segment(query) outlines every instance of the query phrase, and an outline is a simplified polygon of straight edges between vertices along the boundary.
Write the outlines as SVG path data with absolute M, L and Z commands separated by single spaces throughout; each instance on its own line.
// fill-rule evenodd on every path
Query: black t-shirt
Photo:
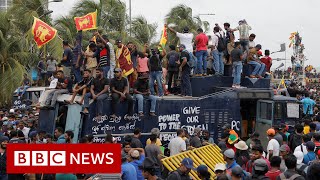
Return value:
M 65 56 L 67 56 L 67 60 L 63 60 L 61 61 L 61 65 L 68 66 L 70 66 L 72 61 L 73 57 L 74 56 L 72 51 L 71 48 L 70 49 L 69 47 L 65 49 L 63 54 L 63 58 Z
M 58 82 L 62 84 L 67 84 L 66 89 L 70 92 L 72 92 L 72 83 L 71 79 L 67 78 L 60 78 L 59 77 Z M 57 87 L 57 89 L 62 89 L 64 88 Z
M 150 71 L 162 71 L 162 61 L 163 57 L 159 54 L 155 54 L 157 55 L 151 55 L 149 58 Z
M 128 86 L 128 80 L 126 78 L 122 77 L 119 81 L 117 78 L 113 78 L 111 81 L 111 88 L 114 87 L 115 89 L 116 90 L 122 92 L 123 92 L 126 86 Z
M 90 87 L 94 79 L 95 78 L 92 77 L 88 78 L 84 78 L 78 83 L 78 87 L 79 86 L 87 85 L 87 87 Z
M 135 82 L 134 86 L 134 90 L 135 89 L 140 92 L 145 92 L 149 89 L 149 85 L 148 81 L 144 81 L 144 80 L 139 79 Z
M 190 57 L 188 52 L 186 51 L 182 51 L 180 57 L 180 63 L 182 63 L 185 57 L 186 59 L 187 57 L 187 63 L 190 59 Z M 190 69 L 189 65 L 187 64 L 185 64 L 182 69 L 183 71 L 189 69 Z
M 97 93 L 101 92 L 107 84 L 108 86 L 109 84 L 109 80 L 105 78 L 102 78 L 101 80 L 97 78 L 96 77 L 93 81 L 92 85 L 94 85 L 94 92 Z
M 231 55 L 230 55 L 232 59 L 232 62 L 236 62 L 241 61 L 240 56 L 244 55 L 243 54 L 242 50 L 238 49 L 240 48 L 235 48 L 231 51 Z

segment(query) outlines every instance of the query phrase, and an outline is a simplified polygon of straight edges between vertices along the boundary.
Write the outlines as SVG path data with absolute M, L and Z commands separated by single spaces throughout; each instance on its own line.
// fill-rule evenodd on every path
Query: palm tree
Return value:
M 147 21 L 144 16 L 139 16 L 135 18 L 134 18 L 132 22 L 132 31 L 131 29 L 134 38 L 136 38 L 140 43 L 141 44 L 150 43 L 152 39 L 156 34 L 157 25 L 156 23 L 150 24 L 149 25 Z
M 180 4 L 170 10 L 171 11 L 167 14 L 166 19 L 167 24 L 175 24 L 176 26 L 175 30 L 178 32 L 182 32 L 183 28 L 187 26 L 192 33 L 196 33 L 196 31 L 199 27 L 203 27 L 205 31 L 208 31 L 209 25 L 210 24 L 206 21 L 201 21 L 201 18 L 198 16 L 193 17 L 192 14 L 192 9 L 186 5 Z M 170 32 L 168 35 L 169 42 L 166 44 L 177 44 L 178 42 L 178 38 Z
M 3 23 L 0 23 L 0 85 L 1 83 L 0 90 L 0 107 L 11 103 L 10 101 L 12 96 L 13 91 L 20 85 L 24 72 L 26 72 L 26 67 L 30 64 L 34 64 L 37 57 L 36 55 L 30 52 L 26 51 L 25 43 L 26 40 L 17 35 L 18 33 L 17 28 L 14 24 L 9 18 L 10 14 L 2 12 L 0 14 L 0 21 Z

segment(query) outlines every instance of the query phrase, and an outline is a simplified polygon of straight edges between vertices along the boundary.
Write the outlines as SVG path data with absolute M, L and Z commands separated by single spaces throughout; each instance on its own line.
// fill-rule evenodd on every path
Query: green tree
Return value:
M 168 14 L 167 13 L 166 20 L 167 24 L 175 24 L 176 26 L 174 29 L 178 32 L 182 32 L 184 27 L 188 27 L 190 31 L 191 32 L 195 34 L 197 29 L 200 27 L 204 28 L 204 31 L 208 31 L 209 25 L 210 24 L 206 21 L 202 21 L 200 17 L 198 16 L 192 16 L 192 8 L 182 4 L 172 8 Z M 176 44 L 178 43 L 178 39 L 174 34 L 170 33 L 168 35 L 169 42 L 166 44 Z
M 14 24 L 9 18 L 10 14 L 2 12 L 0 14 L 0 21 L 3 23 L 0 23 L 0 85 L 1 83 L 0 90 L 0 107 L 11 103 L 10 101 L 12 96 L 13 91 L 20 85 L 23 77 L 23 73 L 26 72 L 26 68 L 29 64 L 33 64 L 37 58 L 37 56 L 30 52 L 26 51 L 26 46 L 25 48 L 26 41 L 23 37 L 15 35 L 18 33 L 17 28 Z
M 132 33 L 133 37 L 137 39 L 140 43 L 141 44 L 147 43 L 151 43 L 152 38 L 155 37 L 156 33 L 157 25 L 156 23 L 150 24 L 148 24 L 147 20 L 142 16 L 137 16 L 139 17 L 135 17 L 132 22 Z

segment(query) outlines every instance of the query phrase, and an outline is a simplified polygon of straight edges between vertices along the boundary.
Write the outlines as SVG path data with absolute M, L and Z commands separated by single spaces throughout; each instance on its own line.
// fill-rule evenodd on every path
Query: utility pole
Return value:
M 132 12 L 131 5 L 131 0 L 129 0 L 129 12 L 130 24 L 130 28 L 129 33 L 131 38 L 131 31 L 132 21 L 131 10 Z

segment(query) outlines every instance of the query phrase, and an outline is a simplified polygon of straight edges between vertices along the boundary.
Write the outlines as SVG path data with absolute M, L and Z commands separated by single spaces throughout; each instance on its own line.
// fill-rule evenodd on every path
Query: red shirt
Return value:
M 261 62 L 263 62 L 266 66 L 267 73 L 268 72 L 270 72 L 270 70 L 272 63 L 272 58 L 268 56 L 269 57 L 266 56 L 262 58 L 261 57 Z
M 264 175 L 270 178 L 270 180 L 276 180 L 277 178 L 281 173 L 281 171 L 279 170 L 275 171 L 269 171 Z
M 197 51 L 205 50 L 205 51 L 207 50 L 208 38 L 204 33 L 201 33 L 197 35 L 195 40 L 197 41 L 196 48 Z

